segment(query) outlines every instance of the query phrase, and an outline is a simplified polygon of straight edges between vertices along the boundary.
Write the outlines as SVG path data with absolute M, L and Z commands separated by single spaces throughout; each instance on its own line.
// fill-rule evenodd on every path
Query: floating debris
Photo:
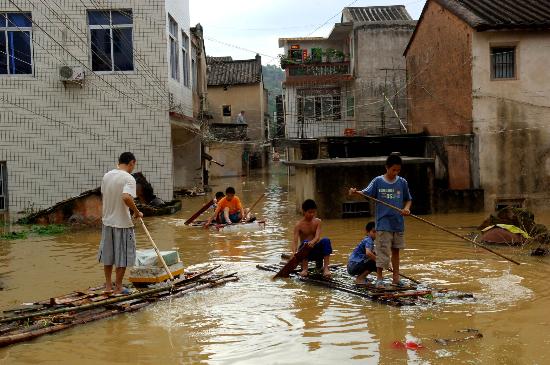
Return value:
M 458 330 L 455 332 L 460 333 L 474 333 L 471 335 L 463 337 L 451 338 L 442 338 L 434 339 L 435 342 L 441 345 L 442 345 L 446 346 L 450 344 L 454 344 L 463 342 L 476 339 L 483 338 L 483 335 L 477 329 L 467 328 L 469 329 Z

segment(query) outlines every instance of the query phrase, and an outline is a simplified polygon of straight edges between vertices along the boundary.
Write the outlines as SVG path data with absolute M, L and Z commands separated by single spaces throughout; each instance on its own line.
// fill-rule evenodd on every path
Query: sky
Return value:
M 235 59 L 252 59 L 258 52 L 262 57 L 262 64 L 278 64 L 277 56 L 282 53 L 282 49 L 278 48 L 278 38 L 312 36 L 328 36 L 335 23 L 340 21 L 341 12 L 344 7 L 349 6 L 359 7 L 364 6 L 405 5 L 414 20 L 419 18 L 425 0 L 349 0 L 279 0 L 275 1 L 257 0 L 190 0 L 190 7 L 191 27 L 200 22 L 204 30 L 206 52 L 210 56 L 231 56 Z

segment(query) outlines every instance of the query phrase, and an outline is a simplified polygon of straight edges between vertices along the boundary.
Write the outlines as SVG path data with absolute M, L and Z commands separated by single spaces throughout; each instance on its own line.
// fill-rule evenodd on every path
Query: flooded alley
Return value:
M 517 266 L 412 219 L 406 219 L 407 248 L 402 257 L 402 273 L 438 288 L 448 288 L 474 293 L 475 301 L 444 301 L 431 306 L 390 307 L 348 294 L 310 285 L 293 279 L 271 280 L 272 273 L 256 270 L 256 264 L 278 263 L 282 253 L 289 251 L 293 225 L 296 220 L 293 191 L 288 189 L 286 168 L 274 167 L 270 174 L 258 174 L 252 177 L 218 179 L 212 182 L 214 192 L 232 184 L 247 205 L 265 191 L 267 195 L 256 210 L 258 216 L 267 219 L 267 229 L 258 232 L 215 234 L 202 229 L 182 226 L 182 222 L 207 201 L 209 197 L 185 198 L 182 212 L 172 216 L 145 219 L 160 249 L 178 248 L 186 267 L 204 263 L 218 263 L 228 272 L 237 271 L 241 280 L 220 287 L 187 295 L 169 302 L 156 303 L 141 311 L 76 327 L 60 333 L 0 349 L 0 364 L 60 363 L 167 364 L 201 363 L 214 364 L 291 364 L 306 363 L 327 364 L 336 362 L 370 364 L 541 364 L 550 362 L 550 340 L 548 310 L 550 303 L 547 280 L 550 274 L 550 260 L 530 257 L 527 251 L 511 248 L 497 250 L 522 262 L 522 266 Z M 102 279 L 102 267 L 96 260 L 100 229 L 89 229 L 50 237 L 33 237 L 0 243 L 0 280 L 5 288 L 0 293 L 0 308 L 4 309 L 99 284 Z M 346 263 L 348 255 L 362 237 L 367 218 L 324 221 L 323 235 L 332 238 L 335 251 L 333 263 Z M 430 220 L 463 234 L 483 220 L 484 214 L 451 214 L 426 216 Z M 477 329 L 484 337 L 443 346 L 433 339 L 461 337 L 459 330 Z M 415 351 L 395 346 L 396 342 L 412 341 L 423 346 Z M 142 230 L 137 228 L 138 248 L 148 248 L 148 242 Z M 542 223 L 549 216 L 537 216 Z

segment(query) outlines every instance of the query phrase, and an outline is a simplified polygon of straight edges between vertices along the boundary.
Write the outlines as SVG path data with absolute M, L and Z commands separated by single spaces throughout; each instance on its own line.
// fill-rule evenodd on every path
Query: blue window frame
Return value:
M 32 74 L 33 70 L 32 49 L 32 18 L 31 13 L 0 13 L 0 75 L 23 74 Z
M 98 71 L 110 72 L 119 71 L 134 71 L 133 48 L 133 15 L 130 9 L 123 10 L 98 10 L 88 11 L 88 21 L 90 30 L 92 71 Z

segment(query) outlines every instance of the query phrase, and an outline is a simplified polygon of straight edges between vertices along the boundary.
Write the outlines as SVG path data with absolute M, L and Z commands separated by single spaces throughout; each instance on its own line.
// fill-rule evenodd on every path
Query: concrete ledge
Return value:
M 367 166 L 384 165 L 387 158 L 387 156 L 379 156 L 375 157 L 342 158 L 326 159 L 305 160 L 295 161 L 282 161 L 286 166 L 303 167 L 329 167 L 333 166 L 337 167 L 348 166 Z M 415 157 L 411 157 L 401 156 L 404 165 L 411 164 L 434 164 L 435 159 L 431 158 Z

